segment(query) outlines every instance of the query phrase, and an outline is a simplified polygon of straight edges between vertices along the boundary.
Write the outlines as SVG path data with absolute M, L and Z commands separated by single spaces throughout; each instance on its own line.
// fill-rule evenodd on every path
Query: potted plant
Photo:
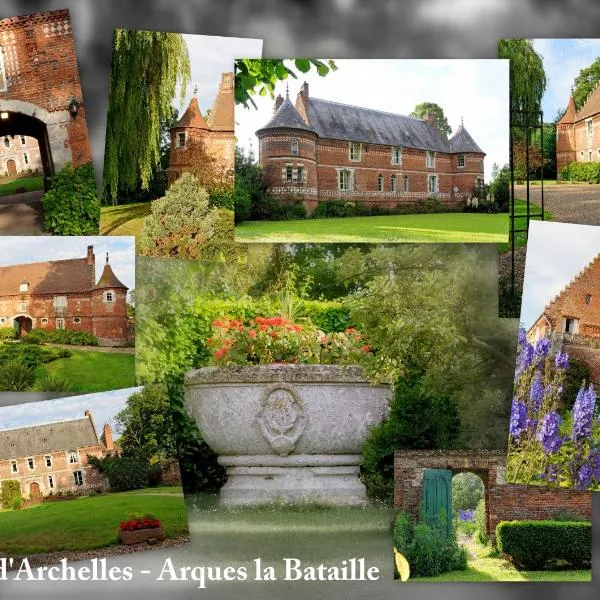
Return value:
M 137 544 L 147 542 L 154 543 L 165 538 L 165 532 L 159 519 L 152 515 L 136 516 L 120 523 L 119 530 L 119 538 L 121 543 L 128 545 Z
M 279 316 L 256 318 L 246 321 L 235 319 L 218 319 L 213 322 L 213 335 L 205 341 L 212 352 L 211 366 L 187 372 L 185 382 L 186 407 L 197 423 L 205 441 L 219 457 L 219 461 L 227 470 L 228 480 L 220 493 L 220 503 L 229 506 L 260 504 L 274 502 L 313 502 L 340 505 L 365 504 L 367 492 L 358 477 L 361 460 L 361 451 L 370 427 L 379 423 L 387 415 L 390 387 L 369 382 L 360 364 L 368 363 L 374 354 L 357 330 L 350 328 L 344 332 L 324 333 L 310 323 L 298 324 Z

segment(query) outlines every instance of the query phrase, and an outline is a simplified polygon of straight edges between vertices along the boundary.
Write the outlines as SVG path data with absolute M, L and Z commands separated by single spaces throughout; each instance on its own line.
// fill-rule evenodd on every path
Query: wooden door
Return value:
M 428 469 L 424 471 L 423 482 L 423 502 L 426 520 L 427 524 L 433 526 L 441 526 L 449 537 L 452 533 L 452 472 L 447 470 L 439 469 Z
M 13 176 L 17 174 L 16 162 L 11 159 L 7 161 L 7 166 L 8 176 Z
M 41 496 L 39 483 L 35 482 L 32 482 L 30 486 L 30 497 L 33 499 L 37 499 Z

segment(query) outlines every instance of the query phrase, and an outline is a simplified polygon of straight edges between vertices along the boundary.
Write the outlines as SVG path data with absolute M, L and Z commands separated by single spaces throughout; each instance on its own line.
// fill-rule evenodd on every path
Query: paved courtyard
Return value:
M 45 235 L 42 229 L 43 223 L 43 211 L 41 199 L 43 191 L 39 190 L 0 197 L 0 235 Z

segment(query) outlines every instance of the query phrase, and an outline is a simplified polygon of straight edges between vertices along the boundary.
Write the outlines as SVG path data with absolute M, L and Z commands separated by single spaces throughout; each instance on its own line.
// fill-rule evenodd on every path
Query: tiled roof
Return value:
M 282 104 L 268 123 L 257 131 L 280 128 L 290 128 L 299 129 L 307 131 L 313 131 L 307 125 L 288 97 L 286 97 Z
M 21 457 L 25 457 L 60 451 L 66 451 L 82 447 L 99 445 L 99 441 L 90 417 L 87 416 L 83 418 L 0 431 L 0 460 Z
M 0 266 L 0 295 L 18 295 L 20 284 L 23 280 L 29 280 L 29 284 L 28 294 L 49 294 L 87 292 L 94 288 L 95 282 L 95 269 L 94 264 L 88 264 L 87 258 L 79 258 L 53 261 L 30 263 L 18 265 Z
M 590 94 L 586 101 L 577 114 L 574 120 L 577 121 L 588 118 L 600 113 L 600 86 L 596 86 Z
M 110 265 L 107 263 L 104 267 L 103 272 L 98 282 L 95 287 L 96 289 L 111 288 L 117 288 L 128 289 L 116 276 L 113 271 Z
M 227 72 L 222 74 L 218 92 L 212 109 L 210 115 L 208 124 L 211 131 L 234 131 L 234 121 L 233 72 Z
M 454 135 L 450 138 L 449 143 L 452 153 L 462 152 L 484 153 L 461 123 Z
M 196 96 L 193 96 L 188 107 L 183 115 L 175 125 L 173 128 L 186 128 L 186 127 L 202 129 L 208 129 L 208 126 L 204 118 L 201 113 Z
M 576 119 L 576 110 L 573 96 L 571 94 L 567 108 L 562 116 L 559 121 L 559 123 L 568 124 L 572 124 Z

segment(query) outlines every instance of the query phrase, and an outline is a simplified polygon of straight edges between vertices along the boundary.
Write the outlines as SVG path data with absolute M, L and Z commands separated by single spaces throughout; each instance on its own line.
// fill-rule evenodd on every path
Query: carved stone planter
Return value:
M 360 367 L 354 366 L 276 364 L 262 366 L 208 367 L 188 372 L 186 376 L 185 402 L 188 411 L 196 421 L 206 442 L 219 457 L 217 461 L 227 469 L 228 480 L 220 493 L 220 503 L 228 506 L 253 505 L 274 502 L 315 502 L 336 505 L 356 505 L 366 503 L 365 487 L 358 477 L 362 448 L 370 427 L 381 422 L 387 413 L 390 394 L 388 386 L 368 384 Z
M 147 542 L 151 543 L 156 542 L 165 538 L 165 532 L 163 527 L 156 528 L 141 529 L 132 531 L 119 530 L 119 535 L 121 543 L 128 545 L 137 544 Z

